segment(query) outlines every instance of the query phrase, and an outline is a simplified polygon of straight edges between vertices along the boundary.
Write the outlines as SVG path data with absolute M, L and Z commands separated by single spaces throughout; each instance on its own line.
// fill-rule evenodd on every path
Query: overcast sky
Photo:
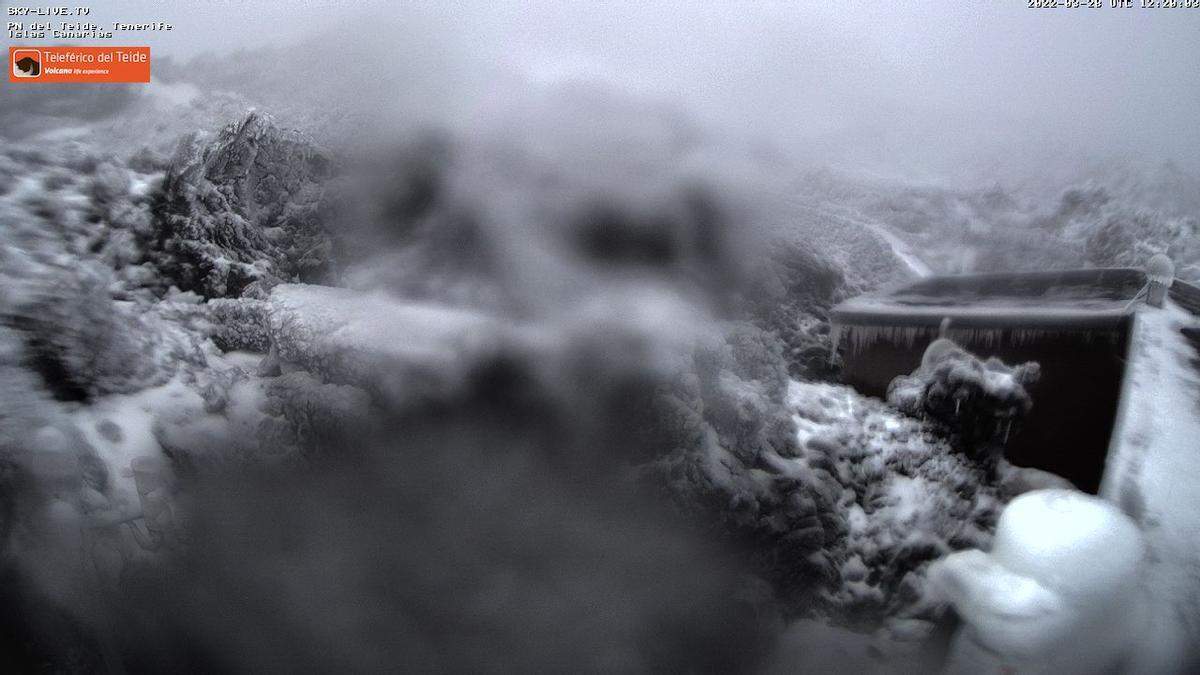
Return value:
M 767 136 L 782 147 L 803 155 L 876 169 L 941 175 L 967 160 L 1006 162 L 1005 156 L 1020 155 L 1022 166 L 1062 155 L 1129 153 L 1153 159 L 1171 159 L 1200 172 L 1200 10 L 1027 9 L 1025 0 L 979 0 L 948 3 L 834 2 L 432 2 L 308 0 L 124 0 L 93 8 L 95 20 L 169 20 L 177 26 L 173 33 L 147 40 L 160 52 L 182 56 L 270 42 L 282 45 L 329 26 L 349 26 L 372 38 L 427 45 L 442 59 L 503 65 L 536 79 L 589 78 L 676 101 L 701 119 Z

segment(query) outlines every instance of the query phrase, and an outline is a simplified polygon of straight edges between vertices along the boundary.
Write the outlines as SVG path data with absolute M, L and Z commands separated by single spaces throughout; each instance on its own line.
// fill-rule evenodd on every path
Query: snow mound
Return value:
M 1139 527 L 1115 506 L 1098 498 L 1071 490 L 1038 490 L 1015 498 L 1001 514 L 991 552 L 967 551 L 951 555 L 930 568 L 929 578 L 938 595 L 953 604 L 969 627 L 957 640 L 952 666 L 965 671 L 979 665 L 980 645 L 1027 672 L 1103 673 L 1117 665 L 1138 639 L 1145 608 L 1141 582 L 1146 549 Z

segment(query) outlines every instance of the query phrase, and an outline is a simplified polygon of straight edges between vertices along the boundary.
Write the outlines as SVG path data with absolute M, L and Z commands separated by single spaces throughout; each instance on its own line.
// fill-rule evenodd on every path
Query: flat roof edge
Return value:
M 1118 327 L 1132 316 L 1132 311 L 1115 310 L 1033 311 L 1024 310 L 1000 311 L 973 310 L 969 311 L 956 311 L 952 308 L 903 310 L 835 308 L 830 312 L 831 322 L 845 326 L 862 325 L 937 326 L 945 319 L 949 319 L 954 327 L 1014 329 L 1089 330 Z

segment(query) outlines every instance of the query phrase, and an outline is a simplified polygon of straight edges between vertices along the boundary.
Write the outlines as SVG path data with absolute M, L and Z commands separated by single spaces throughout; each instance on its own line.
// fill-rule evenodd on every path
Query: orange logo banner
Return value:
M 150 82 L 151 64 L 150 47 L 89 47 L 38 46 L 34 47 L 9 47 L 9 82 L 16 83 L 87 82 L 94 83 L 146 83 Z

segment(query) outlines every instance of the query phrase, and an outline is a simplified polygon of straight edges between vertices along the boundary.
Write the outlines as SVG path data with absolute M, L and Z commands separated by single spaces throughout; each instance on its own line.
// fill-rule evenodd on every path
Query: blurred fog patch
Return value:
M 361 447 L 345 448 L 309 469 L 261 477 L 236 475 L 202 481 L 188 505 L 194 519 L 188 551 L 133 587 L 133 604 L 144 612 L 152 640 L 134 646 L 155 667 L 177 667 L 179 654 L 154 648 L 183 642 L 212 667 L 245 671 L 279 670 L 322 673 L 332 668 L 474 672 L 582 671 L 587 672 L 728 672 L 753 666 L 775 630 L 768 609 L 742 599 L 739 564 L 708 546 L 685 522 L 670 519 L 608 471 L 588 474 L 562 473 L 527 452 L 531 440 L 507 418 L 474 418 L 452 425 L 429 422 L 392 430 L 386 440 L 363 439 Z
M 109 119 L 130 108 L 141 96 L 143 91 L 138 85 L 128 84 L 93 86 L 78 84 L 62 84 L 46 87 L 34 85 L 24 86 L 5 84 L 2 90 L 4 103 L 0 110 L 0 135 L 12 142 L 43 134 L 61 133 L 71 127 Z

